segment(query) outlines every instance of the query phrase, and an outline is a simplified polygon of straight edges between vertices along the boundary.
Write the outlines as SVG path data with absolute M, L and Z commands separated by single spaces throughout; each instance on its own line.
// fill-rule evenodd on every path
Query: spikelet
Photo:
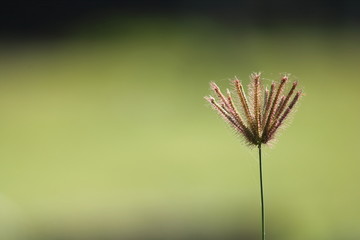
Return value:
M 237 92 L 238 95 L 240 99 L 241 105 L 246 116 L 247 120 L 250 126 L 251 124 L 252 126 L 253 119 L 252 115 L 251 115 L 249 106 L 246 95 L 245 94 L 243 87 L 241 83 L 237 78 L 235 81 L 234 81 Z
M 285 107 L 290 99 L 297 85 L 297 82 L 294 82 L 289 92 L 282 103 L 277 110 L 275 117 L 277 117 L 284 111 Z
M 284 113 L 278 118 L 276 122 L 270 130 L 269 129 L 268 140 L 269 140 L 273 139 L 274 135 L 279 127 L 283 124 L 284 120 L 289 116 L 292 111 L 293 111 L 294 107 L 298 101 L 302 93 L 300 90 L 299 92 L 297 92 L 292 101 L 286 109 Z
M 275 86 L 276 86 L 275 83 L 272 83 L 271 86 L 270 91 L 268 95 L 268 99 L 266 101 L 265 111 L 263 115 L 262 124 L 264 126 L 268 118 L 270 109 L 273 99 Z
M 253 102 L 254 122 L 254 129 L 257 133 L 257 136 L 260 136 L 261 132 L 261 125 L 260 121 L 261 117 L 261 101 L 260 97 L 261 93 L 260 84 L 260 74 L 255 74 L 255 73 L 251 75 L 252 82 Z
M 211 83 L 210 84 L 213 90 L 221 101 L 221 103 L 225 105 L 225 109 L 228 109 L 229 111 L 230 107 L 226 99 L 225 100 L 225 96 L 222 93 L 219 87 L 213 82 Z
M 237 121 L 239 125 L 242 129 L 245 129 L 246 127 L 243 120 L 238 112 L 238 111 L 235 106 L 233 102 L 231 94 L 229 89 L 227 89 L 227 98 L 229 105 L 231 109 L 231 112 L 234 117 Z
M 274 112 L 275 114 L 276 109 L 278 106 L 279 97 L 281 94 L 283 90 L 288 79 L 287 76 L 282 77 L 282 78 L 278 88 L 276 92 L 273 100 L 271 104 L 271 108 L 270 109 L 269 114 L 265 122 L 263 130 L 262 139 L 268 132 L 269 128 L 274 121 L 276 121 Z
M 236 122 L 234 120 L 226 110 L 218 104 L 212 96 L 208 97 L 205 97 L 206 100 L 211 103 L 214 109 L 218 111 L 219 115 L 221 116 L 230 123 L 230 125 L 234 127 L 235 128 L 237 128 Z
M 269 91 L 267 87 L 265 89 L 263 102 L 262 113 L 262 120 L 263 118 L 264 113 L 265 115 L 265 111 L 269 95 Z
M 229 89 L 227 89 L 226 96 L 222 93 L 219 87 L 214 83 L 210 83 L 211 88 L 214 92 L 218 100 L 211 96 L 205 98 L 232 128 L 244 138 L 246 142 L 250 145 L 258 146 L 262 144 L 266 144 L 275 137 L 276 133 L 293 110 L 302 95 L 301 91 L 297 91 L 291 102 L 290 100 L 297 86 L 297 82 L 293 83 L 291 88 L 286 95 L 282 95 L 288 81 L 288 77 L 286 75 L 282 77 L 279 84 L 272 82 L 270 89 L 266 88 L 262 93 L 261 81 L 261 77 L 260 73 L 254 73 L 250 75 L 251 80 L 248 95 L 246 95 L 242 83 L 237 79 L 234 80 L 234 87 L 239 99 L 239 103 L 242 111 L 238 111 L 236 105 Z M 249 96 L 250 102 L 247 101 Z

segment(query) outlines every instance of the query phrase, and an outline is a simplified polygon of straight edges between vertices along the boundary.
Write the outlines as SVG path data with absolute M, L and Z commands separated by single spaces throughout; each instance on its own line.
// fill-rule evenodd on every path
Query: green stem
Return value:
M 262 157 L 261 148 L 261 144 L 258 145 L 259 153 L 259 161 L 260 179 L 260 183 L 261 201 L 261 214 L 262 236 L 262 240 L 265 240 L 265 211 L 264 200 L 263 185 L 263 181 L 262 164 Z

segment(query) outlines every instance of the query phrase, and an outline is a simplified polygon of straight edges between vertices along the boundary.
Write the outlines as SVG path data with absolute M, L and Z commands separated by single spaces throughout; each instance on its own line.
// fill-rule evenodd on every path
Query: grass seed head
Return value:
M 209 83 L 217 99 L 211 96 L 205 98 L 225 121 L 242 137 L 248 145 L 258 146 L 262 144 L 267 144 L 276 137 L 276 134 L 288 117 L 293 111 L 295 106 L 302 95 L 301 91 L 296 92 L 294 97 L 292 97 L 297 87 L 298 83 L 294 82 L 286 95 L 282 95 L 288 82 L 288 75 L 283 75 L 278 84 L 274 82 L 270 85 L 270 90 L 262 88 L 260 73 L 254 73 L 250 75 L 251 82 L 247 95 L 240 80 L 236 79 L 233 81 L 235 90 L 238 96 L 238 100 L 233 98 L 229 89 L 227 89 L 226 96 L 222 93 L 219 87 L 214 83 Z M 241 107 L 241 111 L 237 110 L 236 103 Z

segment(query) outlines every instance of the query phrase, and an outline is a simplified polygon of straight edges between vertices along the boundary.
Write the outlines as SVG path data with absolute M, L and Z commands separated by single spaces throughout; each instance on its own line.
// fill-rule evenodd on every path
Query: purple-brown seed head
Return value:
M 290 114 L 294 111 L 294 108 L 302 95 L 302 91 L 296 91 L 297 82 L 294 82 L 288 92 L 284 94 L 288 80 L 288 76 L 284 75 L 278 83 L 273 82 L 269 91 L 267 88 L 263 89 L 261 82 L 261 73 L 254 73 L 250 75 L 251 81 L 248 93 L 247 95 L 240 80 L 236 79 L 233 82 L 238 99 L 234 99 L 227 88 L 226 96 L 222 93 L 219 87 L 214 83 L 210 83 L 211 88 L 214 92 L 217 98 L 210 96 L 205 98 L 230 126 L 234 128 L 237 133 L 245 140 L 248 145 L 253 145 L 257 146 L 268 143 L 275 138 L 276 134 Z M 241 107 L 240 112 L 236 106 L 237 103 Z

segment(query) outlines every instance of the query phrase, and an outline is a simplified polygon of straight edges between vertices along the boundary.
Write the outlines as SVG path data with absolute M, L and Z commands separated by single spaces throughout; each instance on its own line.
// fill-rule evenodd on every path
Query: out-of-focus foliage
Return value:
M 347 240 L 358 239 L 359 209 L 360 194 L 358 190 L 359 174 L 359 128 L 356 124 L 360 121 L 358 68 L 360 52 L 358 33 L 351 30 L 290 28 L 263 29 L 255 28 L 226 29 L 210 22 L 193 20 L 186 23 L 141 22 L 130 24 L 118 34 L 100 30 L 93 34 L 84 33 L 58 42 L 24 44 L 20 46 L 1 44 L 0 70 L 0 239 L 15 239 L 229 239 L 233 238 L 250 240 L 258 237 L 260 216 L 256 151 L 244 147 L 229 129 L 217 118 L 202 98 L 209 93 L 208 82 L 215 81 L 222 87 L 228 86 L 228 79 L 236 76 L 246 82 L 251 71 L 263 71 L 267 84 L 280 77 L 280 73 L 291 72 L 291 80 L 298 80 L 306 93 L 296 118 L 272 149 L 265 149 L 264 160 L 268 239 Z

